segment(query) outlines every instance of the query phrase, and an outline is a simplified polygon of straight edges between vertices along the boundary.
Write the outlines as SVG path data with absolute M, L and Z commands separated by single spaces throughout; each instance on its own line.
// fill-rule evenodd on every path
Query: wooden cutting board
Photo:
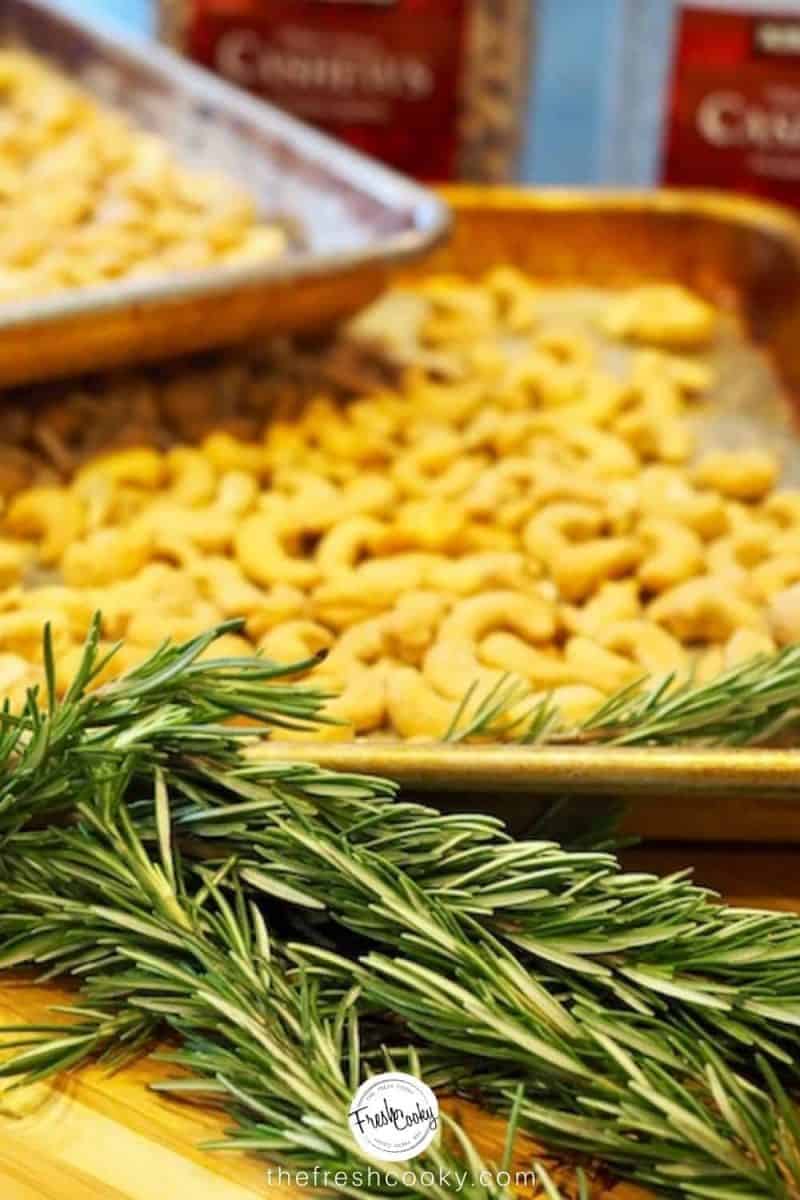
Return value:
M 163 1075 L 163 1065 L 142 1061 L 113 1076 L 94 1068 L 55 1083 L 42 1084 L 5 1095 L 0 1112 L 0 1199 L 5 1200 L 254 1200 L 277 1200 L 298 1194 L 289 1187 L 266 1183 L 264 1163 L 252 1156 L 204 1152 L 198 1144 L 219 1135 L 226 1123 L 223 1116 L 150 1093 L 146 1086 Z M 734 903 L 800 911 L 800 852 L 737 846 L 730 850 L 687 848 L 642 849 L 628 856 L 631 867 L 669 871 L 695 861 L 698 880 L 724 891 Z M 48 1006 L 65 1002 L 65 993 L 54 987 L 37 987 L 22 979 L 5 980 L 0 987 L 0 1024 L 48 1020 Z M 502 1152 L 503 1123 L 461 1103 L 457 1112 L 484 1156 L 496 1161 Z M 645 1194 L 626 1185 L 612 1188 L 613 1200 L 632 1200 Z M 531 1144 L 520 1146 L 520 1164 L 530 1160 Z

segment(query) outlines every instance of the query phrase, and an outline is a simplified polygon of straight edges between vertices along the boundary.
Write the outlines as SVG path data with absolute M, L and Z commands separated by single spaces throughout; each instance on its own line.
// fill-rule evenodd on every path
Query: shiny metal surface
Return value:
M 389 266 L 426 251 L 445 235 L 450 221 L 446 204 L 430 192 L 191 65 L 161 46 L 84 25 L 45 0 L 4 0 L 0 8 L 0 44 L 24 45 L 76 79 L 100 100 L 124 111 L 132 120 L 166 139 L 184 164 L 226 172 L 255 197 L 263 218 L 285 225 L 294 242 L 290 254 L 261 266 L 210 268 L 152 280 L 132 280 L 61 293 L 38 300 L 11 302 L 0 307 L 0 386 L 160 358 L 232 343 L 257 335 L 324 326 L 357 310 L 382 289 Z
M 800 396 L 800 222 L 793 214 L 753 200 L 711 193 L 659 192 L 641 194 L 458 188 L 443 192 L 457 214 L 452 239 L 421 264 L 394 276 L 399 281 L 437 270 L 478 275 L 498 263 L 511 262 L 545 282 L 602 288 L 660 279 L 677 279 L 707 295 L 738 320 L 745 337 L 725 343 L 720 362 L 722 384 L 697 414 L 704 444 L 769 444 L 783 455 L 787 479 L 796 487 L 800 478 L 800 408 L 792 408 Z M 800 841 L 800 750 L 619 749 L 579 746 L 554 749 L 478 745 L 462 747 L 407 745 L 367 741 L 360 744 L 267 744 L 256 751 L 268 757 L 311 759 L 328 767 L 376 774 L 399 780 L 410 792 L 435 793 L 441 806 L 474 797 L 477 807 L 498 812 L 517 832 L 529 827 L 552 796 L 577 796 L 575 807 L 601 805 L 616 797 L 634 801 L 628 828 L 652 839 Z

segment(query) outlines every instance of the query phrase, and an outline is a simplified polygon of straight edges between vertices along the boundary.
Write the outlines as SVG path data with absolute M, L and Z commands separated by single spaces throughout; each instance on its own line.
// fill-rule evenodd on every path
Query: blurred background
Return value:
M 615 24 L 620 6 L 619 0 L 540 0 L 537 9 L 537 29 L 531 53 L 531 84 L 521 171 L 524 180 L 546 184 L 587 184 L 603 182 L 605 163 L 601 142 L 603 122 L 610 102 L 607 86 L 609 60 L 613 49 Z M 154 5 L 151 0 L 60 0 L 61 6 L 85 17 L 92 14 L 140 32 L 151 33 L 155 26 Z
M 146 35 L 155 34 L 158 12 L 174 15 L 161 26 L 177 47 L 232 78 L 255 87 L 279 104 L 406 172 L 430 181 L 457 178 L 475 182 L 520 181 L 544 185 L 685 186 L 732 189 L 800 208 L 800 0 L 471 0 L 466 6 L 468 35 L 456 60 L 462 0 L 408 0 L 407 6 L 383 8 L 376 25 L 371 4 L 294 7 L 279 0 L 58 0 L 83 16 L 102 16 Z M 221 66 L 225 38 L 250 40 Z M 347 115 L 341 105 L 373 104 L 369 117 Z M 356 70 L 366 62 L 368 74 L 346 84 L 336 71 Z M 175 16 L 181 10 L 195 15 L 182 21 Z

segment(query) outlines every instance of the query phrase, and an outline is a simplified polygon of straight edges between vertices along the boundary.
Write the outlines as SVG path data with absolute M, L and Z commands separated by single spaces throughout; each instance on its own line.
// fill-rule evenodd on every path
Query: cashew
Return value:
M 460 699 L 473 683 L 492 688 L 502 677 L 502 673 L 482 666 L 477 655 L 477 643 L 493 629 L 511 629 L 530 642 L 545 642 L 555 633 L 554 607 L 542 597 L 511 592 L 498 591 L 472 597 L 458 602 L 440 626 L 438 639 L 425 656 L 423 669 L 426 680 L 442 695 Z
M 717 540 L 708 547 L 707 560 L 711 572 L 721 578 L 727 577 L 738 583 L 747 581 L 750 571 L 770 557 L 771 551 L 769 537 L 760 529 L 745 529 Z
M 727 670 L 760 655 L 775 653 L 776 646 L 772 638 L 767 633 L 760 633 L 750 630 L 742 629 L 734 633 L 727 643 L 724 649 L 724 665 Z
M 623 439 L 593 426 L 565 424 L 562 429 L 541 417 L 538 422 L 544 432 L 549 427 L 557 434 L 560 446 L 573 453 L 573 458 L 593 476 L 599 479 L 633 476 L 639 470 L 639 459 Z M 535 435 L 530 447 L 535 453 L 536 447 Z M 568 459 L 562 455 L 561 461 L 568 466 Z
M 642 395 L 642 401 L 636 408 L 618 417 L 615 428 L 643 460 L 654 460 L 669 463 L 683 463 L 689 458 L 694 448 L 695 439 L 691 429 L 681 417 L 682 406 L 677 388 L 666 377 L 649 381 Z
M 685 395 L 692 396 L 707 392 L 714 382 L 715 373 L 713 368 L 707 361 L 669 353 L 658 350 L 644 350 L 637 353 L 633 361 L 631 374 L 632 380 L 638 383 L 649 384 L 654 380 L 667 379 Z
M 84 508 L 78 497 L 66 489 L 54 487 L 35 487 L 19 494 L 10 504 L 5 520 L 7 530 L 18 537 L 40 537 L 37 549 L 38 559 L 47 565 L 58 562 L 69 546 L 80 539 L 84 530 Z
M 522 590 L 529 589 L 537 572 L 535 564 L 527 563 L 524 555 L 517 553 L 489 551 L 465 556 L 456 560 L 432 559 L 427 563 L 423 572 L 425 586 L 441 592 L 468 596 L 488 588 L 516 588 Z
M 40 681 L 41 675 L 25 657 L 11 653 L 0 653 L 0 699 L 13 698 L 17 703 L 24 698 L 25 689 Z
M 592 536 L 601 532 L 604 521 L 603 511 L 579 504 L 562 503 L 549 506 L 533 517 L 522 534 L 525 547 L 546 566 L 562 594 L 567 600 L 579 600 L 586 597 L 604 582 L 624 574 L 638 563 L 642 553 L 639 544 L 633 538 Z
M 763 602 L 769 600 L 778 593 L 786 589 L 796 582 L 800 582 L 800 555 L 794 553 L 770 558 L 753 569 L 747 584 L 747 590 L 755 598 Z
M 218 609 L 207 602 L 198 602 L 191 614 L 185 615 L 160 611 L 139 611 L 132 615 L 126 633 L 126 639 L 132 643 L 153 648 L 169 637 L 174 641 L 185 641 L 197 636 L 221 620 L 221 615 Z
M 682 584 L 661 594 L 648 608 L 648 618 L 664 626 L 684 643 L 701 642 L 725 642 L 741 628 L 762 632 L 765 628 L 765 620 L 759 610 L 736 592 L 728 579 L 706 576 Z
M 479 657 L 484 663 L 509 674 L 517 674 L 523 677 L 536 688 L 550 689 L 561 685 L 574 683 L 578 677 L 561 655 L 556 655 L 549 649 L 534 648 L 518 636 L 504 632 L 496 632 L 490 634 L 480 642 L 478 649 Z
M 779 465 L 774 456 L 766 451 L 756 450 L 716 451 L 706 454 L 700 461 L 694 471 L 694 478 L 700 484 L 712 488 L 727 498 L 744 501 L 761 500 L 773 488 L 779 473 Z
M 416 666 L 421 662 L 422 657 L 434 641 L 440 624 L 451 603 L 450 599 L 435 591 L 412 591 L 400 596 L 394 609 L 387 615 L 384 625 L 384 636 L 387 650 L 393 657 Z
M 800 642 L 800 582 L 772 596 L 769 606 L 768 613 L 769 624 L 773 635 L 779 645 L 788 645 Z
M 678 521 L 665 517 L 648 517 L 641 522 L 636 531 L 646 549 L 646 554 L 638 568 L 638 576 L 643 586 L 650 592 L 661 592 L 701 573 L 704 565 L 703 545 L 698 535 Z
M 426 498 L 432 496 L 451 498 L 463 494 L 474 482 L 486 464 L 485 458 L 474 455 L 464 456 L 460 438 L 452 431 L 439 430 L 431 432 L 418 447 L 409 449 L 398 456 L 391 470 L 391 477 L 400 489 L 410 497 Z
M 352 737 L 351 729 L 354 734 L 363 734 L 382 727 L 386 717 L 386 692 L 387 672 L 381 665 L 355 670 L 350 676 L 341 694 L 325 704 L 325 714 L 345 723 L 345 729 L 339 733 L 335 727 L 322 726 L 315 731 L 315 737 L 331 740 L 344 736 Z
M 441 739 L 449 728 L 458 707 L 456 701 L 445 699 L 429 685 L 420 671 L 408 666 L 397 666 L 388 671 L 386 682 L 386 711 L 391 725 L 404 739 L 419 738 Z
M 254 443 L 244 442 L 226 432 L 218 431 L 207 436 L 202 443 L 201 452 L 219 473 L 234 472 L 241 472 L 258 477 L 265 468 L 265 455 L 262 447 Z
M 45 615 L 41 610 L 31 609 L 0 614 L 0 651 L 19 655 L 31 662 L 40 662 L 42 652 L 42 628 L 44 618 L 49 622 L 55 648 L 59 654 L 71 643 L 71 632 L 68 619 L 64 613 L 58 609 L 49 610 Z
M 466 516 L 461 506 L 439 497 L 406 501 L 397 509 L 392 524 L 385 527 L 382 536 L 376 539 L 374 547 L 377 554 L 388 554 L 407 549 L 418 549 L 422 551 L 446 553 L 455 549 L 463 540 L 461 535 L 465 534 Z
M 164 456 L 154 449 L 142 447 L 123 450 L 94 459 L 79 470 L 75 477 L 76 485 L 80 486 L 90 480 L 101 478 L 113 484 L 130 484 L 146 490 L 154 490 L 160 486 L 164 478 L 166 466 Z
M 379 662 L 384 648 L 384 618 L 368 620 L 348 630 L 337 642 L 326 660 L 315 675 L 315 680 L 340 694 L 325 707 L 326 714 L 349 723 L 358 734 L 381 727 L 385 719 L 387 668 Z
M 35 554 L 34 548 L 25 542 L 16 542 L 9 539 L 0 538 L 0 588 L 6 588 L 20 580 Z
M 284 584 L 276 584 L 268 591 L 263 593 L 259 605 L 247 619 L 246 630 L 249 637 L 257 641 L 270 629 L 282 623 L 305 615 L 308 608 L 308 600 L 304 592 L 294 587 Z
M 657 516 L 669 516 L 692 529 L 704 540 L 723 535 L 729 529 L 729 518 L 724 501 L 715 493 L 699 491 L 688 482 L 684 474 L 671 467 L 653 466 L 643 469 L 638 481 L 639 502 L 643 512 Z
M 641 606 L 639 598 L 639 584 L 635 579 L 603 583 L 589 601 L 580 608 L 567 606 L 563 609 L 561 615 L 566 628 L 573 633 L 580 633 L 591 637 L 610 624 L 637 618 L 641 612 Z
M 550 698 L 566 723 L 580 723 L 597 711 L 607 698 L 606 694 L 599 688 L 584 684 L 575 684 L 558 687 L 552 692 Z
M 435 560 L 433 556 L 409 553 L 366 562 L 349 572 L 330 578 L 315 588 L 311 600 L 311 608 L 315 617 L 330 626 L 341 629 L 391 608 L 400 593 L 424 588 L 430 563 Z
M 82 541 L 71 544 L 62 557 L 61 568 L 64 581 L 71 586 L 80 587 L 100 586 L 133 577 L 150 559 L 154 549 L 153 535 L 149 530 L 131 526 L 126 528 L 99 529 Z
M 575 500 L 587 503 L 603 504 L 604 496 L 602 485 L 546 463 L 539 462 L 532 458 L 513 457 L 484 472 L 465 498 L 464 505 L 468 513 L 481 517 L 493 517 L 504 503 L 525 498 L 525 505 L 533 509 L 557 500 Z
M 341 521 L 325 534 L 318 545 L 315 557 L 316 565 L 324 576 L 332 576 L 351 571 L 358 565 L 365 553 L 374 552 L 382 545 L 387 529 L 383 523 L 369 516 L 352 516 Z
M 774 520 L 783 528 L 789 530 L 800 530 L 800 491 L 782 491 L 766 497 L 763 504 L 763 511 L 770 519 Z
M 245 575 L 257 583 L 264 585 L 283 583 L 303 588 L 311 586 L 319 579 L 320 568 L 301 553 L 285 517 L 281 519 L 267 512 L 258 512 L 245 518 L 236 531 L 234 537 L 234 547 L 236 558 Z
M 664 347 L 703 347 L 712 340 L 716 327 L 716 313 L 712 307 L 680 285 L 669 283 L 635 287 L 612 302 L 604 314 L 602 323 L 605 331 L 613 337 L 626 338 Z
M 397 491 L 392 481 L 380 475 L 367 473 L 360 474 L 345 484 L 338 501 L 337 518 L 343 520 L 352 516 L 367 515 L 382 518 L 391 512 L 397 497 Z
M 604 648 L 625 656 L 641 667 L 640 674 L 647 673 L 656 676 L 673 672 L 682 672 L 687 664 L 686 653 L 680 642 L 649 620 L 638 619 L 617 622 L 597 631 L 594 638 Z
M 628 657 L 617 653 L 602 646 L 592 639 L 577 635 L 567 641 L 565 649 L 565 661 L 575 681 L 594 687 L 609 695 L 644 675 L 644 671 Z
M 319 650 L 327 649 L 332 645 L 334 638 L 333 634 L 323 626 L 308 620 L 295 620 L 274 627 L 266 633 L 259 643 L 259 648 L 273 661 L 287 664 L 304 661 L 313 657 Z
M 207 597 L 226 617 L 250 616 L 262 610 L 266 599 L 264 592 L 250 583 L 235 561 L 220 556 L 198 556 L 187 569 L 191 577 L 196 580 Z
M 217 473 L 204 454 L 199 450 L 191 447 L 177 446 L 167 452 L 166 461 L 171 483 L 168 494 L 175 504 L 181 507 L 193 507 L 210 502 L 217 491 Z

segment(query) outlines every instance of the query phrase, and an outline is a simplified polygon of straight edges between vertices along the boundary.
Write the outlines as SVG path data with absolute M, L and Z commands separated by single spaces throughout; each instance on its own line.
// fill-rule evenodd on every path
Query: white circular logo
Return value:
M 356 1093 L 348 1115 L 350 1128 L 361 1149 L 378 1161 L 403 1161 L 420 1155 L 430 1144 L 437 1132 L 439 1120 L 438 1100 L 432 1090 L 416 1077 L 407 1074 L 391 1072 L 375 1076 L 366 1081 Z

